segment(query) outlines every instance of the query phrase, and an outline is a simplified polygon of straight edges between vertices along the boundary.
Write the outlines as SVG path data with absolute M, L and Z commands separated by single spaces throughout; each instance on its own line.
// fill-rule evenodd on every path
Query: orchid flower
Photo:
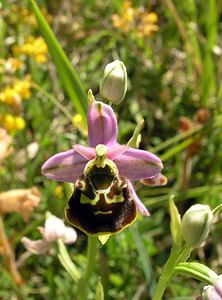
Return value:
M 47 160 L 42 167 L 42 174 L 50 179 L 58 181 L 74 183 L 74 191 L 65 210 L 65 214 L 69 223 L 90 235 L 113 234 L 119 232 L 134 221 L 138 212 L 146 216 L 150 214 L 138 197 L 133 186 L 134 181 L 144 179 L 149 179 L 157 177 L 160 173 L 163 166 L 161 160 L 155 155 L 147 151 L 135 149 L 125 145 L 121 145 L 117 143 L 117 136 L 118 132 L 117 121 L 114 111 L 109 105 L 93 100 L 89 107 L 87 119 L 88 123 L 88 139 L 89 147 L 83 146 L 77 144 L 70 150 L 56 154 Z
M 52 247 L 53 243 L 54 242 L 60 239 L 66 244 L 71 244 L 75 242 L 77 238 L 77 236 L 76 232 L 73 228 L 65 226 L 64 221 L 51 214 L 49 214 L 45 222 L 44 228 L 40 227 L 39 230 L 42 236 L 42 239 L 36 240 L 31 240 L 27 237 L 23 237 L 21 240 L 24 246 L 30 253 L 37 254 L 44 254 Z
M 219 275 L 215 281 L 213 285 L 204 286 L 202 293 L 202 295 L 195 299 L 198 300 L 222 300 L 222 275 Z

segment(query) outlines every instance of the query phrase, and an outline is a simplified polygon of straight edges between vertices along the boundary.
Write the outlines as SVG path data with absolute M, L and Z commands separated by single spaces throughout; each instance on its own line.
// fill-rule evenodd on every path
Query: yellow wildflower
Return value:
M 43 54 L 37 54 L 35 57 L 35 61 L 38 63 L 42 64 L 47 62 L 47 56 Z
M 37 23 L 36 20 L 35 16 L 25 7 L 23 7 L 20 12 L 21 17 L 22 16 L 24 23 L 25 23 L 32 26 L 36 26 Z
M 9 87 L 5 87 L 1 93 L 0 94 L 0 101 L 6 104 L 18 107 L 20 107 L 21 102 L 21 98 L 17 91 L 13 88 Z
M 154 32 L 157 32 L 159 28 L 156 24 L 158 22 L 158 18 L 157 14 L 153 12 L 149 13 L 144 12 L 141 16 L 140 21 L 140 22 L 138 25 L 138 36 L 143 37 L 147 37 L 151 36 Z
M 10 131 L 14 129 L 14 119 L 13 115 L 12 115 L 8 113 L 6 114 L 2 116 L 1 116 L 0 120 L 3 127 L 8 131 Z
M 15 130 L 21 130 L 25 128 L 25 121 L 22 117 L 18 116 L 14 118 L 15 128 Z
M 23 80 L 19 80 L 15 81 L 15 82 L 13 86 L 14 91 L 17 92 L 22 99 L 26 99 L 30 98 L 31 94 L 30 87 L 31 89 L 31 84 L 30 79 L 31 78 L 27 77 Z
M 87 135 L 87 132 L 85 128 L 84 129 L 84 124 L 82 116 L 79 114 L 75 114 L 77 115 L 73 116 L 72 121 L 72 123 L 76 129 L 77 128 L 83 135 Z
M 154 12 L 150 12 L 152 13 L 144 13 L 144 21 L 147 23 L 157 23 L 158 21 L 158 15 Z
M 145 12 L 143 8 L 141 8 L 137 9 L 132 7 L 132 3 L 128 0 L 125 0 L 123 4 L 123 11 L 119 14 L 114 14 L 112 17 L 113 26 L 119 29 L 123 32 L 135 32 L 138 37 L 147 37 L 151 36 L 154 32 L 158 31 L 158 25 L 156 24 L 158 21 L 158 17 L 156 13 L 155 12 L 151 12 L 149 13 Z
M 133 9 L 130 1 L 124 1 L 123 6 L 123 14 L 119 15 L 118 14 L 114 14 L 112 17 L 112 19 L 114 27 L 121 29 L 124 32 L 128 32 L 132 29 L 134 20 L 134 9 Z
M 82 116 L 79 114 L 75 114 L 77 115 L 73 116 L 72 121 L 73 125 L 77 127 L 80 126 L 82 126 L 83 120 Z
M 15 46 L 13 49 L 14 53 L 18 55 L 21 54 L 23 54 L 34 58 L 37 63 L 44 63 L 47 61 L 47 57 L 46 55 L 48 51 L 47 45 L 46 44 L 43 38 L 39 37 L 40 38 L 34 38 L 33 36 L 29 36 L 26 40 L 23 45 L 19 46 Z
M 30 92 L 31 86 L 31 82 L 29 77 L 27 76 L 22 80 L 16 80 L 11 87 L 7 86 L 0 92 L 0 102 L 2 102 L 8 105 L 13 106 L 18 109 L 22 108 L 21 107 L 21 101 L 26 99 L 30 98 L 31 94 L 31 90 Z
M 25 121 L 22 117 L 18 116 L 14 116 L 11 114 L 7 113 L 3 115 L 0 115 L 0 122 L 1 126 L 7 130 L 8 131 L 18 131 L 24 129 L 25 125 Z

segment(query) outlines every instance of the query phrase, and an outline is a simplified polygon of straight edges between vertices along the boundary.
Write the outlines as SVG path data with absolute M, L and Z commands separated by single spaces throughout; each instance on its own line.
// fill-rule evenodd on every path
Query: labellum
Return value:
M 67 219 L 70 224 L 78 228 L 87 234 L 91 235 L 110 234 L 114 234 L 121 231 L 135 220 L 137 215 L 137 210 L 129 184 L 127 179 L 118 175 L 118 171 L 114 163 L 106 158 L 104 167 L 98 167 L 95 161 L 90 161 L 88 166 L 86 168 L 85 175 L 76 180 L 74 192 L 68 202 L 68 206 L 65 210 L 65 214 Z

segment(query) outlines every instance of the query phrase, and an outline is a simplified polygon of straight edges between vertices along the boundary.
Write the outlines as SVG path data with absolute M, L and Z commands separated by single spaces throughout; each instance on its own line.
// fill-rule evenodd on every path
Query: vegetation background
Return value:
M 111 1 L 59 0 L 36 1 L 72 65 L 75 73 L 60 58 L 56 44 L 44 38 L 45 29 L 38 26 L 30 1 L 0 0 L 0 127 L 6 129 L 14 147 L 0 163 L 0 192 L 19 188 L 24 189 L 37 188 L 41 200 L 36 208 L 31 207 L 27 218 L 21 213 L 2 212 L 5 232 L 14 250 L 18 269 L 23 279 L 23 284 L 18 286 L 7 270 L 7 263 L 0 242 L 0 299 L 21 299 L 21 290 L 26 299 L 75 299 L 76 287 L 59 262 L 55 247 L 47 256 L 28 255 L 20 240 L 25 235 L 36 240 L 40 236 L 37 227 L 44 223 L 45 212 L 49 211 L 61 218 L 67 199 L 63 185 L 45 179 L 40 172 L 41 166 L 46 159 L 55 153 L 67 150 L 77 143 L 87 145 L 87 135 L 84 126 L 84 98 L 90 88 L 99 100 L 99 84 L 105 65 L 116 59 L 122 60 L 127 67 L 128 77 L 128 90 L 124 101 L 115 108 L 119 123 L 119 142 L 126 143 L 132 135 L 135 126 L 143 117 L 145 122 L 140 148 L 149 150 L 160 156 L 164 164 L 164 174 L 168 179 L 168 184 L 163 187 L 138 186 L 138 193 L 151 214 L 149 218 L 139 216 L 137 221 L 131 228 L 112 238 L 100 249 L 95 271 L 91 284 L 92 292 L 89 299 L 93 299 L 94 287 L 99 273 L 105 290 L 105 299 L 151 299 L 156 281 L 169 254 L 172 241 L 169 226 L 168 199 L 173 193 L 181 215 L 194 203 L 206 203 L 213 208 L 222 202 L 222 179 L 221 175 L 222 161 L 222 104 L 222 0 L 201 1 L 189 0 Z M 221 230 L 222 223 L 218 220 L 210 237 L 202 247 L 193 253 L 193 260 L 197 259 L 211 267 L 220 275 L 222 271 Z M 198 282 L 178 276 L 172 281 L 166 295 L 166 299 L 193 299 L 200 293 L 201 287 Z M 78 241 L 67 248 L 71 257 L 80 268 L 85 265 L 86 236 L 78 231 Z M 0 152 L 4 150 L 0 139 Z

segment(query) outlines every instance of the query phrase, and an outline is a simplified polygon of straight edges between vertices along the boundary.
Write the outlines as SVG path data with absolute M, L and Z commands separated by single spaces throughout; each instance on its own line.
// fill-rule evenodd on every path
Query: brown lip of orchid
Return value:
M 133 186 L 133 181 L 144 179 L 151 179 L 157 177 L 160 173 L 163 167 L 162 163 L 159 157 L 148 151 L 132 148 L 126 145 L 121 145 L 117 143 L 117 139 L 118 129 L 116 116 L 111 106 L 98 101 L 93 101 L 89 107 L 87 119 L 88 125 L 88 137 L 89 147 L 80 145 L 76 145 L 70 150 L 56 154 L 49 158 L 42 166 L 42 174 L 49 179 L 64 182 L 69 182 L 75 184 L 74 192 L 65 211 L 69 223 L 90 235 L 107 234 L 113 234 L 119 232 L 132 223 L 135 219 L 138 212 L 145 216 L 149 216 L 149 212 L 138 197 Z M 81 213 L 80 220 L 78 214 L 74 213 L 78 206 Z M 104 184 L 104 179 L 110 180 L 110 184 Z M 90 166 L 94 168 L 93 174 L 89 170 Z M 88 217 L 90 225 L 86 226 Z M 97 179 L 99 186 L 94 185 Z M 94 210 L 97 205 L 98 213 Z M 110 213 L 106 215 L 106 211 L 110 211 Z M 112 172 L 116 173 L 111 176 Z M 103 212 L 102 207 L 105 207 Z M 117 193 L 118 197 L 114 194 Z

